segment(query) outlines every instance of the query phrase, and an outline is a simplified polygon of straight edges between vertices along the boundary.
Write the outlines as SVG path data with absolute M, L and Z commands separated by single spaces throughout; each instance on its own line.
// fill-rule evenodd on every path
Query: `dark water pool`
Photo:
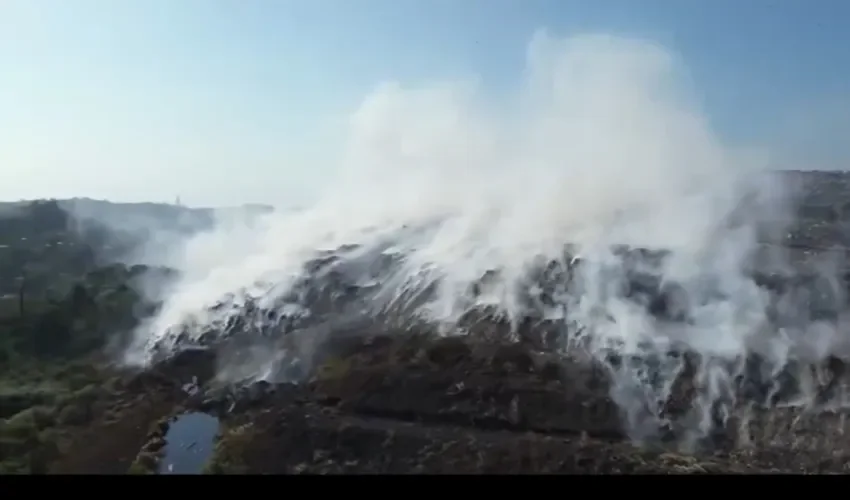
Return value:
M 200 474 L 212 454 L 214 442 L 219 426 L 219 418 L 203 413 L 194 412 L 181 415 L 171 424 L 165 437 L 166 445 L 159 466 L 159 474 Z

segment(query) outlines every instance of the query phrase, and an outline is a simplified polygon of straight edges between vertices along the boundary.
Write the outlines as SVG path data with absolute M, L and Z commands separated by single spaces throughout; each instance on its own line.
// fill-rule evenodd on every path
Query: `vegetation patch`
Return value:
M 239 419 L 223 426 L 216 440 L 214 450 L 210 459 L 204 470 L 204 474 L 245 474 L 250 472 L 244 458 L 247 454 L 252 444 L 258 437 L 254 424 L 246 419 Z
M 156 474 L 163 455 L 163 451 L 166 445 L 166 436 L 168 432 L 172 418 L 166 417 L 152 424 L 145 443 L 128 470 L 128 474 L 143 475 Z

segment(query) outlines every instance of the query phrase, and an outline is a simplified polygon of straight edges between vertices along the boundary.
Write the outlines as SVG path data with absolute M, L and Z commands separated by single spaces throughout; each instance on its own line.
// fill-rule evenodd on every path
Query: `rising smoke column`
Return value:
M 558 296 L 555 317 L 573 327 L 570 340 L 608 364 L 611 352 L 642 359 L 640 366 L 610 365 L 616 383 L 613 392 L 637 438 L 652 433 L 658 426 L 656 406 L 665 399 L 684 362 L 664 357 L 674 344 L 702 355 L 698 375 L 702 388 L 690 417 L 696 432 L 704 434 L 722 412 L 734 405 L 732 384 L 746 354 L 756 347 L 777 367 L 783 366 L 793 345 L 766 331 L 767 296 L 744 271 L 755 245 L 756 222 L 787 207 L 781 185 L 752 181 L 765 164 L 764 157 L 730 149 L 715 134 L 683 84 L 683 69 L 674 54 L 651 42 L 601 35 L 589 35 L 558 39 L 541 32 L 530 41 L 521 89 L 512 99 L 494 103 L 471 82 L 441 82 L 414 87 L 391 82 L 377 87 L 351 116 L 340 173 L 316 204 L 298 213 L 273 215 L 247 244 L 235 245 L 225 232 L 209 234 L 185 247 L 185 279 L 167 296 L 161 313 L 139 331 L 140 344 L 129 358 L 141 363 L 150 359 L 148 348 L 177 324 L 190 324 L 189 335 L 197 336 L 226 324 L 219 308 L 209 308 L 228 296 L 231 303 L 312 307 L 292 291 L 304 274 L 304 265 L 320 252 L 350 245 L 359 250 L 336 255 L 339 261 L 348 262 L 347 277 L 361 284 L 370 282 L 372 314 L 402 302 L 404 313 L 451 331 L 465 312 L 484 303 L 516 324 L 528 312 L 529 270 L 542 261 L 582 258 L 571 286 Z M 670 255 L 652 273 L 660 282 L 676 285 L 685 299 L 679 306 L 686 321 L 665 325 L 621 293 L 626 271 L 613 249 L 618 245 L 666 250 Z M 470 295 L 474 283 L 491 270 L 498 270 L 485 296 Z M 383 269 L 363 263 L 391 254 L 399 257 Z M 643 367 L 647 359 L 656 359 L 652 378 Z M 211 257 L 211 242 L 228 242 Z M 564 257 L 564 244 L 571 244 L 571 255 Z

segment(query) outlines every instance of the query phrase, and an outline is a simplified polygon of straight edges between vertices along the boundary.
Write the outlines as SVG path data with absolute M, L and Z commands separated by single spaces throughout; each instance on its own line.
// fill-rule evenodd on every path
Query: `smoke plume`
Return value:
M 251 231 L 218 230 L 199 235 L 182 248 L 182 281 L 170 291 L 159 314 L 141 328 L 128 362 L 150 363 L 156 352 L 227 335 L 269 337 L 271 331 L 295 332 L 289 343 L 272 342 L 243 356 L 243 369 L 258 377 L 268 376 L 287 350 L 303 350 L 312 337 L 382 322 L 425 323 L 446 334 L 467 334 L 470 315 L 486 314 L 520 337 L 530 318 L 555 332 L 557 349 L 582 349 L 611 370 L 613 393 L 635 438 L 647 438 L 665 425 L 662 408 L 682 370 L 693 369 L 700 389 L 685 420 L 693 436 L 703 436 L 736 407 L 737 382 L 753 355 L 758 354 L 765 380 L 772 380 L 795 359 L 818 361 L 838 351 L 837 324 L 813 317 L 797 294 L 772 295 L 753 278 L 752 267 L 770 265 L 772 274 L 788 271 L 784 256 L 756 244 L 766 231 L 780 231 L 790 205 L 786 187 L 761 175 L 769 165 L 767 154 L 729 148 L 712 129 L 689 92 L 685 70 L 673 53 L 646 41 L 591 34 L 560 39 L 541 32 L 530 41 L 520 92 L 497 102 L 473 82 L 442 82 L 414 87 L 391 82 L 376 88 L 350 117 L 342 164 L 317 203 L 297 212 L 270 215 Z M 827 284 L 833 295 L 832 310 L 838 309 L 840 285 Z M 669 355 L 672 351 L 696 354 L 696 358 Z

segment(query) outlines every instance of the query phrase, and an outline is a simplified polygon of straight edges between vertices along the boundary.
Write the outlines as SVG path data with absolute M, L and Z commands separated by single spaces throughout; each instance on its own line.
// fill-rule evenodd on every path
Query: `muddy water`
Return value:
M 159 466 L 159 474 L 200 474 L 212 454 L 214 442 L 219 426 L 219 421 L 216 417 L 203 413 L 192 412 L 181 415 L 171 424 L 165 437 L 166 443 L 162 459 Z

